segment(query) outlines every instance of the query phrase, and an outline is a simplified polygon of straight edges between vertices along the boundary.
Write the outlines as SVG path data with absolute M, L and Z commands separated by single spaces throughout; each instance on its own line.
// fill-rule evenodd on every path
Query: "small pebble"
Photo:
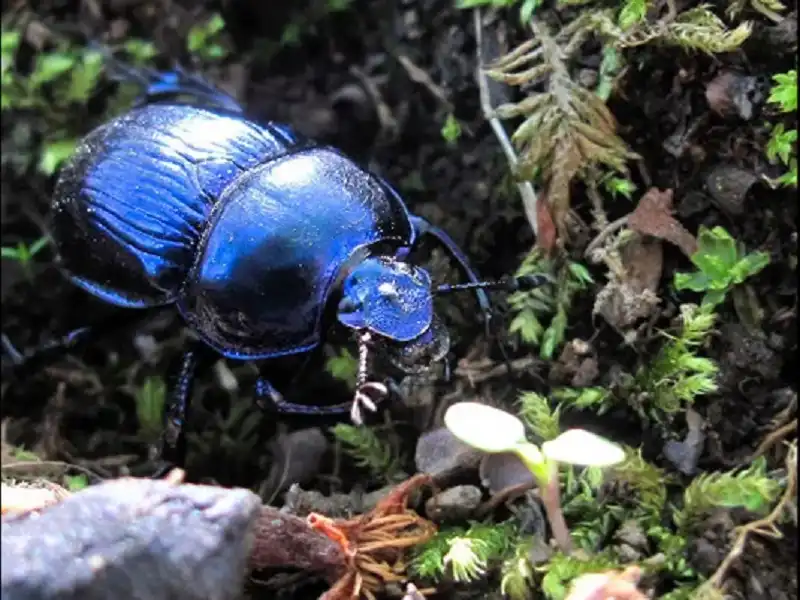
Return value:
M 478 468 L 482 453 L 458 440 L 447 428 L 442 427 L 425 433 L 418 440 L 415 456 L 415 463 L 418 472 L 429 474 L 440 484 L 445 480 L 455 475 Z
M 430 498 L 425 505 L 427 517 L 436 522 L 453 521 L 468 518 L 480 504 L 482 497 L 481 489 L 471 485 L 459 485 L 446 490 Z

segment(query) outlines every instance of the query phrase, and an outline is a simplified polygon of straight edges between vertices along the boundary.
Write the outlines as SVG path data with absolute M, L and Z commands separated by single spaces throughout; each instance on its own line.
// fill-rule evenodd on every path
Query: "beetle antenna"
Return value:
M 461 291 L 469 291 L 477 289 L 496 289 L 510 292 L 525 291 L 533 289 L 549 283 L 554 283 L 553 278 L 546 274 L 533 274 L 514 277 L 506 277 L 499 280 L 492 281 L 474 282 L 455 284 L 445 284 L 437 286 L 434 290 L 434 294 L 443 294 Z
M 530 274 L 515 277 L 511 276 L 493 281 L 474 282 L 455 284 L 445 284 L 437 286 L 434 290 L 434 294 L 443 294 L 461 291 L 468 291 L 478 289 L 493 289 L 511 292 L 532 290 L 548 283 L 555 283 L 554 279 L 548 274 Z M 498 346 L 508 373 L 513 373 L 509 357 L 503 345 L 498 339 Z M 492 313 L 487 313 L 487 335 L 491 336 L 489 321 Z

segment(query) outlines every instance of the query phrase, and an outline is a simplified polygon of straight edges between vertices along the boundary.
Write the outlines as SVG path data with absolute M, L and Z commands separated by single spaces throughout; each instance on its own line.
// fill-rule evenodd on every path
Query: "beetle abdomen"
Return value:
M 243 172 L 286 152 L 292 142 L 283 131 L 256 125 L 236 116 L 229 116 L 190 106 L 154 104 L 130 112 L 96 129 L 83 140 L 62 171 L 55 190 L 53 210 L 54 237 L 64 266 L 78 285 L 108 302 L 127 307 L 145 307 L 168 303 L 174 300 L 190 269 L 198 242 L 207 224 L 212 207 L 225 187 Z
M 282 156 L 245 174 L 228 188 L 212 211 L 209 227 L 198 248 L 197 260 L 177 303 L 185 318 L 207 343 L 230 358 L 266 358 L 308 350 L 320 342 L 321 316 L 330 292 L 344 267 L 358 251 L 378 242 L 395 247 L 411 244 L 414 233 L 404 204 L 380 180 L 331 148 L 316 147 Z

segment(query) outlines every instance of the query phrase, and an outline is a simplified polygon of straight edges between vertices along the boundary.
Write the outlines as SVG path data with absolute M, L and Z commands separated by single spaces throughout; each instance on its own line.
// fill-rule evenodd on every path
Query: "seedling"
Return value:
M 699 270 L 693 273 L 676 273 L 674 283 L 677 290 L 689 289 L 698 292 L 706 292 L 701 303 L 705 306 L 715 306 L 722 303 L 733 286 L 740 284 L 751 276 L 756 274 L 769 264 L 769 254 L 765 252 L 756 252 L 744 255 L 737 245 L 736 241 L 724 228 L 718 226 L 710 229 L 701 226 L 698 237 L 698 250 L 690 259 Z
M 44 249 L 50 240 L 46 237 L 43 237 L 28 246 L 21 242 L 18 243 L 16 247 L 2 247 L 2 257 L 8 259 L 17 261 L 21 266 L 27 278 L 32 279 L 32 265 L 34 256 Z
M 455 145 L 461 135 L 462 131 L 461 126 L 459 122 L 452 113 L 449 113 L 441 129 L 441 134 L 444 140 L 450 145 Z
M 187 38 L 187 48 L 189 52 L 198 56 L 204 60 L 211 61 L 224 58 L 227 54 L 227 49 L 218 41 L 221 33 L 225 27 L 225 20 L 218 14 L 214 14 L 206 22 L 193 26 L 190 31 Z
M 794 69 L 784 73 L 775 74 L 772 78 L 775 84 L 771 89 L 770 94 L 767 101 L 778 106 L 780 112 L 785 113 L 797 112 L 798 103 L 797 80 L 797 71 Z
M 448 429 L 461 441 L 479 450 L 489 453 L 515 453 L 532 474 L 541 488 L 542 499 L 556 541 L 565 553 L 571 550 L 571 539 L 561 510 L 558 471 L 558 464 L 563 463 L 584 466 L 607 467 L 622 462 L 625 457 L 623 449 L 610 441 L 582 429 L 567 430 L 551 440 L 543 442 L 540 447 L 526 440 L 524 424 L 519 418 L 505 411 L 479 403 L 463 402 L 452 405 L 445 414 L 444 421 Z
M 140 388 L 135 393 L 137 415 L 139 422 L 139 432 L 143 439 L 150 441 L 157 439 L 162 427 L 162 417 L 166 394 L 166 385 L 162 377 L 147 377 Z

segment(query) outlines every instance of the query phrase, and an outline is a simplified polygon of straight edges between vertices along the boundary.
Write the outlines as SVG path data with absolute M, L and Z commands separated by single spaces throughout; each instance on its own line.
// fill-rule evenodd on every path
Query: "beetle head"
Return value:
M 434 314 L 431 325 L 425 332 L 418 337 L 408 342 L 389 342 L 381 346 L 381 353 L 397 368 L 409 375 L 422 373 L 429 370 L 433 364 L 443 359 L 450 349 L 450 340 L 449 333 L 443 322 Z
M 345 279 L 343 285 L 343 296 L 338 306 L 338 319 L 345 327 L 361 331 L 365 330 L 394 342 L 409 342 L 421 337 L 430 327 L 433 320 L 433 303 L 430 277 L 425 270 L 390 258 L 376 257 L 366 259 L 354 268 Z

